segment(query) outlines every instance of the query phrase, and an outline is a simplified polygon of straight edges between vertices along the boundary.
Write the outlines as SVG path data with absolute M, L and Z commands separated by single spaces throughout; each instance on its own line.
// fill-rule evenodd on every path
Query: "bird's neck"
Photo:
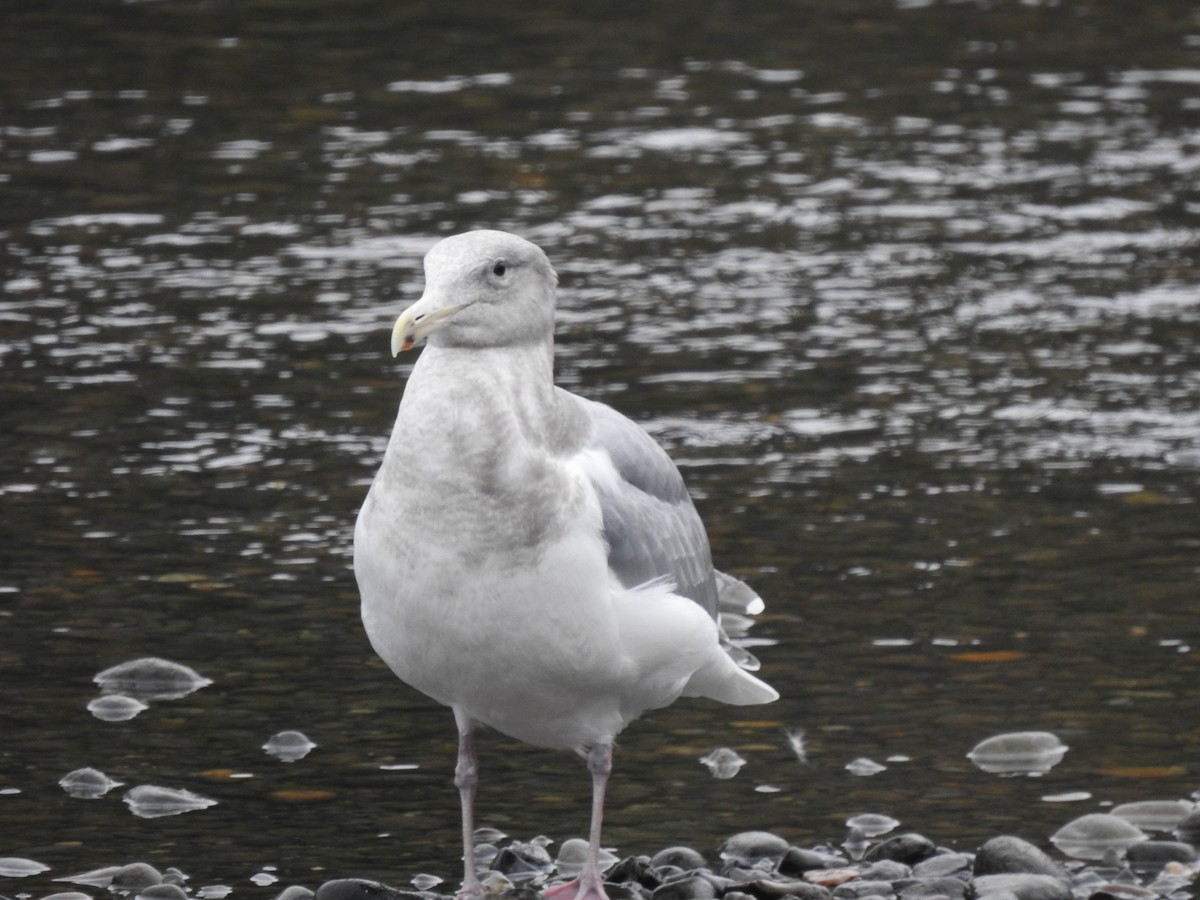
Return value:
M 585 438 L 586 422 L 577 402 L 553 385 L 552 348 L 544 344 L 466 349 L 432 346 L 426 348 L 410 376 L 400 408 L 393 439 L 405 443 L 404 435 L 428 445 L 440 445 L 448 452 L 469 437 L 478 442 L 484 438 L 495 447 L 519 445 L 555 456 L 576 449 Z M 486 436 L 472 433 L 487 428 Z
M 470 396 L 481 396 L 518 398 L 525 403 L 542 404 L 554 402 L 553 365 L 553 346 L 548 341 L 498 347 L 471 348 L 428 346 L 423 350 L 406 387 L 406 395 L 416 392 L 414 388 L 455 398 L 460 401 Z

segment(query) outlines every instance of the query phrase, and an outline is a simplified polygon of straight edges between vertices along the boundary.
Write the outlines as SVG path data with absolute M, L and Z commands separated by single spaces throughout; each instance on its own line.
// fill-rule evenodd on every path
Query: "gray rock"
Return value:
M 918 878 L 898 884 L 900 900 L 933 900 L 940 897 L 949 900 L 963 900 L 967 891 L 967 883 L 961 879 L 950 876 Z
M 657 869 L 667 866 L 674 866 L 683 871 L 706 868 L 708 864 L 704 856 L 694 849 L 684 846 L 673 846 L 661 850 L 649 859 L 650 868 Z
M 778 866 L 778 871 L 781 875 L 790 876 L 798 876 L 807 871 L 831 867 L 833 863 L 829 858 L 815 851 L 792 846 L 787 851 Z
M 915 833 L 906 833 L 889 838 L 874 847 L 865 855 L 867 860 L 891 859 L 909 866 L 913 866 L 935 854 L 936 848 L 933 843 L 923 836 Z
M 632 883 L 640 885 L 651 890 L 659 886 L 662 880 L 654 870 L 648 857 L 644 856 L 633 856 L 623 858 L 606 872 L 606 880 L 617 884 Z
M 872 880 L 856 879 L 836 886 L 832 893 L 834 900 L 865 900 L 865 898 L 878 896 L 883 897 L 894 896 L 891 880 Z
M 891 859 L 882 859 L 871 864 L 860 874 L 863 879 L 869 881 L 885 881 L 891 883 L 907 878 L 913 873 L 909 866 Z
M 982 875 L 974 879 L 973 886 L 976 897 L 996 900 L 997 895 L 1012 895 L 1018 900 L 1072 900 L 1071 890 L 1067 883 L 1051 875 L 1020 873 Z
M 763 879 L 755 882 L 752 887 L 755 896 L 763 898 L 795 897 L 801 900 L 831 900 L 831 894 L 828 889 L 820 885 L 802 881 L 775 881 Z
M 313 891 L 306 887 L 299 885 L 291 885 L 284 889 L 276 896 L 275 900 L 311 900 L 315 896 Z
M 1175 829 L 1175 836 L 1184 841 L 1195 844 L 1200 844 L 1200 809 L 1187 815 L 1179 822 Z
M 1147 840 L 1130 846 L 1126 852 L 1126 858 L 1130 866 L 1136 871 L 1156 871 L 1168 862 L 1191 863 L 1197 859 L 1197 851 L 1191 844 L 1176 841 Z
M 718 891 L 711 881 L 703 877 L 697 875 L 681 878 L 664 884 L 654 890 L 651 895 L 652 900 L 714 900 L 718 895 Z
M 953 852 L 941 852 L 913 866 L 912 876 L 919 878 L 935 878 L 956 873 L 966 873 L 971 871 L 973 862 L 972 854 Z
M 1044 852 L 1032 844 L 1018 837 L 1003 835 L 988 840 L 978 851 L 975 857 L 973 872 L 976 877 L 999 874 L 1019 873 L 1047 875 L 1065 880 L 1067 876 L 1064 869 Z

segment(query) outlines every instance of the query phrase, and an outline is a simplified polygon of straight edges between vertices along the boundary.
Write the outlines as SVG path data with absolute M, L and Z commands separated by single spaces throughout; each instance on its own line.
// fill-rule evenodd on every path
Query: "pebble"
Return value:
M 866 897 L 879 896 L 893 896 L 892 882 L 888 880 L 877 880 L 855 879 L 843 883 L 835 888 L 832 893 L 835 900 L 861 900 Z
M 845 860 L 832 860 L 828 857 L 816 851 L 793 846 L 788 849 L 778 865 L 779 874 L 792 877 L 799 876 L 808 871 L 827 868 L 834 864 L 841 865 Z
M 1041 874 L 1066 879 L 1066 873 L 1062 866 L 1037 847 L 1019 837 L 1005 835 L 992 838 L 981 846 L 975 856 L 973 872 L 976 877 L 993 874 L 1016 873 Z
M 931 857 L 937 852 L 933 843 L 923 836 L 913 833 L 906 833 L 889 838 L 874 846 L 866 854 L 866 860 L 889 859 L 911 866 Z
M 796 897 L 802 900 L 829 900 L 832 896 L 831 892 L 823 886 L 805 881 L 797 882 L 778 882 L 766 880 L 759 880 L 754 883 L 755 896 L 767 898 L 782 897 Z M 727 894 L 725 900 L 729 900 Z
M 1192 845 L 1178 841 L 1148 840 L 1134 844 L 1127 849 L 1126 858 L 1130 866 L 1136 871 L 1160 871 L 1167 862 L 1175 862 L 1187 864 L 1194 862 L 1197 858 L 1197 851 Z
M 1200 811 L 1194 811 L 1185 816 L 1176 826 L 1174 832 L 1175 836 L 1181 840 L 1196 844 L 1200 844 Z
M 611 900 L 1145 900 L 1190 898 L 1196 886 L 1198 847 L 1183 841 L 1141 839 L 1125 847 L 1109 846 L 1097 864 L 1076 860 L 1065 866 L 1022 838 L 1006 834 L 988 840 L 974 852 L 939 848 L 922 834 L 911 832 L 875 840 L 861 860 L 849 861 L 829 844 L 807 847 L 791 845 L 783 836 L 765 830 L 735 833 L 722 845 L 716 866 L 697 849 L 681 845 L 669 846 L 651 855 L 606 858 L 606 891 Z M 497 853 L 478 866 L 486 894 L 501 900 L 541 900 L 542 891 L 571 879 L 584 849 L 583 841 L 563 841 L 556 859 L 546 849 L 555 842 L 541 837 L 525 842 L 496 834 Z M 417 890 L 399 888 L 373 880 L 349 877 L 327 881 L 313 890 L 307 885 L 287 885 L 274 900 L 451 900 L 457 887 L 457 872 L 420 876 Z M 205 887 L 191 894 L 181 886 L 189 879 L 176 869 L 161 872 L 144 862 L 57 879 L 103 887 L 124 900 L 185 900 L 206 897 Z M 60 896 L 43 896 L 39 900 L 91 900 L 82 892 L 65 892 Z M 1098 824 L 1103 838 L 1113 816 L 1084 822 L 1089 830 Z
M 1048 875 L 1017 873 L 979 876 L 974 879 L 973 886 L 976 896 L 981 900 L 997 895 L 1011 896 L 1021 900 L 1071 900 L 1073 894 L 1068 884 L 1060 879 Z
M 718 895 L 716 888 L 710 881 L 698 875 L 693 875 L 663 884 L 654 890 L 651 895 L 652 900 L 714 900 Z
M 900 886 L 899 895 L 902 900 L 932 900 L 939 897 L 948 900 L 962 900 L 966 895 L 968 885 L 965 880 L 951 876 L 936 877 L 913 879 Z
M 916 864 L 912 869 L 912 875 L 917 878 L 926 879 L 944 876 L 971 870 L 975 859 L 972 854 L 956 852 L 939 853 Z
M 665 866 L 674 866 L 683 871 L 687 871 L 706 868 L 708 864 L 704 856 L 694 849 L 684 846 L 674 846 L 663 849 L 649 859 L 649 868 L 656 869 Z

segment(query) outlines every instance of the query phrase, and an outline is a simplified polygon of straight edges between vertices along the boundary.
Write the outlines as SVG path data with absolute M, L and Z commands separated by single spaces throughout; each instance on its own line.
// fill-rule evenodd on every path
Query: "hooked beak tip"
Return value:
M 462 305 L 444 307 L 431 312 L 413 311 L 417 304 L 402 313 L 393 327 L 391 337 L 391 351 L 394 358 L 400 353 L 411 349 L 430 334 L 444 328 L 451 317 L 461 309 Z

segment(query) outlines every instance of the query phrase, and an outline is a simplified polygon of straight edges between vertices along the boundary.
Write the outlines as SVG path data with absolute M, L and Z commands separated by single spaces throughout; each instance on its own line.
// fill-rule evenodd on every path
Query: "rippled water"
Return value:
M 675 3 L 605 10 L 567 2 L 531 12 L 484 4 L 48 2 L 6 12 L 0 35 L 0 295 L 2 573 L 0 577 L 0 854 L 36 859 L 51 870 L 0 886 L 44 897 L 59 876 L 140 858 L 255 897 L 345 873 L 404 883 L 420 870 L 456 877 L 451 717 L 393 681 L 362 638 L 349 559 L 352 519 L 380 456 L 410 362 L 387 357 L 389 322 L 420 290 L 420 257 L 438 236 L 481 225 L 515 230 L 543 244 L 561 273 L 559 380 L 634 415 L 673 451 L 701 505 L 719 564 L 748 578 L 769 602 L 756 634 L 780 642 L 758 653 L 784 700 L 752 714 L 691 703 L 649 717 L 624 735 L 606 838 L 627 854 L 683 842 L 707 851 L 733 830 L 768 827 L 798 842 L 841 841 L 847 816 L 876 812 L 962 850 L 1004 830 L 1043 844 L 1063 822 L 1110 802 L 1185 797 L 1196 787 L 1200 322 L 1200 25 L 1193 4 L 832 2 L 769 11 Z M 520 837 L 583 833 L 588 785 L 580 761 L 487 736 L 480 819 Z M 88 713 L 101 669 L 147 655 L 191 665 L 215 684 L 114 723 Z M 988 734 L 1049 730 L 1071 749 L 1042 779 L 1004 779 L 976 770 L 965 754 Z M 216 807 L 144 821 L 120 797 L 144 783 L 217 799 Z M 127 785 L 93 801 L 67 796 L 58 779 L 87 766 Z M 262 744 L 286 729 L 301 729 L 318 747 L 292 764 L 267 755 Z M 734 778 L 716 781 L 698 759 L 722 746 L 748 760 Z M 864 758 L 886 768 L 858 777 L 844 767 Z M 788 740 L 803 729 L 803 764 Z

